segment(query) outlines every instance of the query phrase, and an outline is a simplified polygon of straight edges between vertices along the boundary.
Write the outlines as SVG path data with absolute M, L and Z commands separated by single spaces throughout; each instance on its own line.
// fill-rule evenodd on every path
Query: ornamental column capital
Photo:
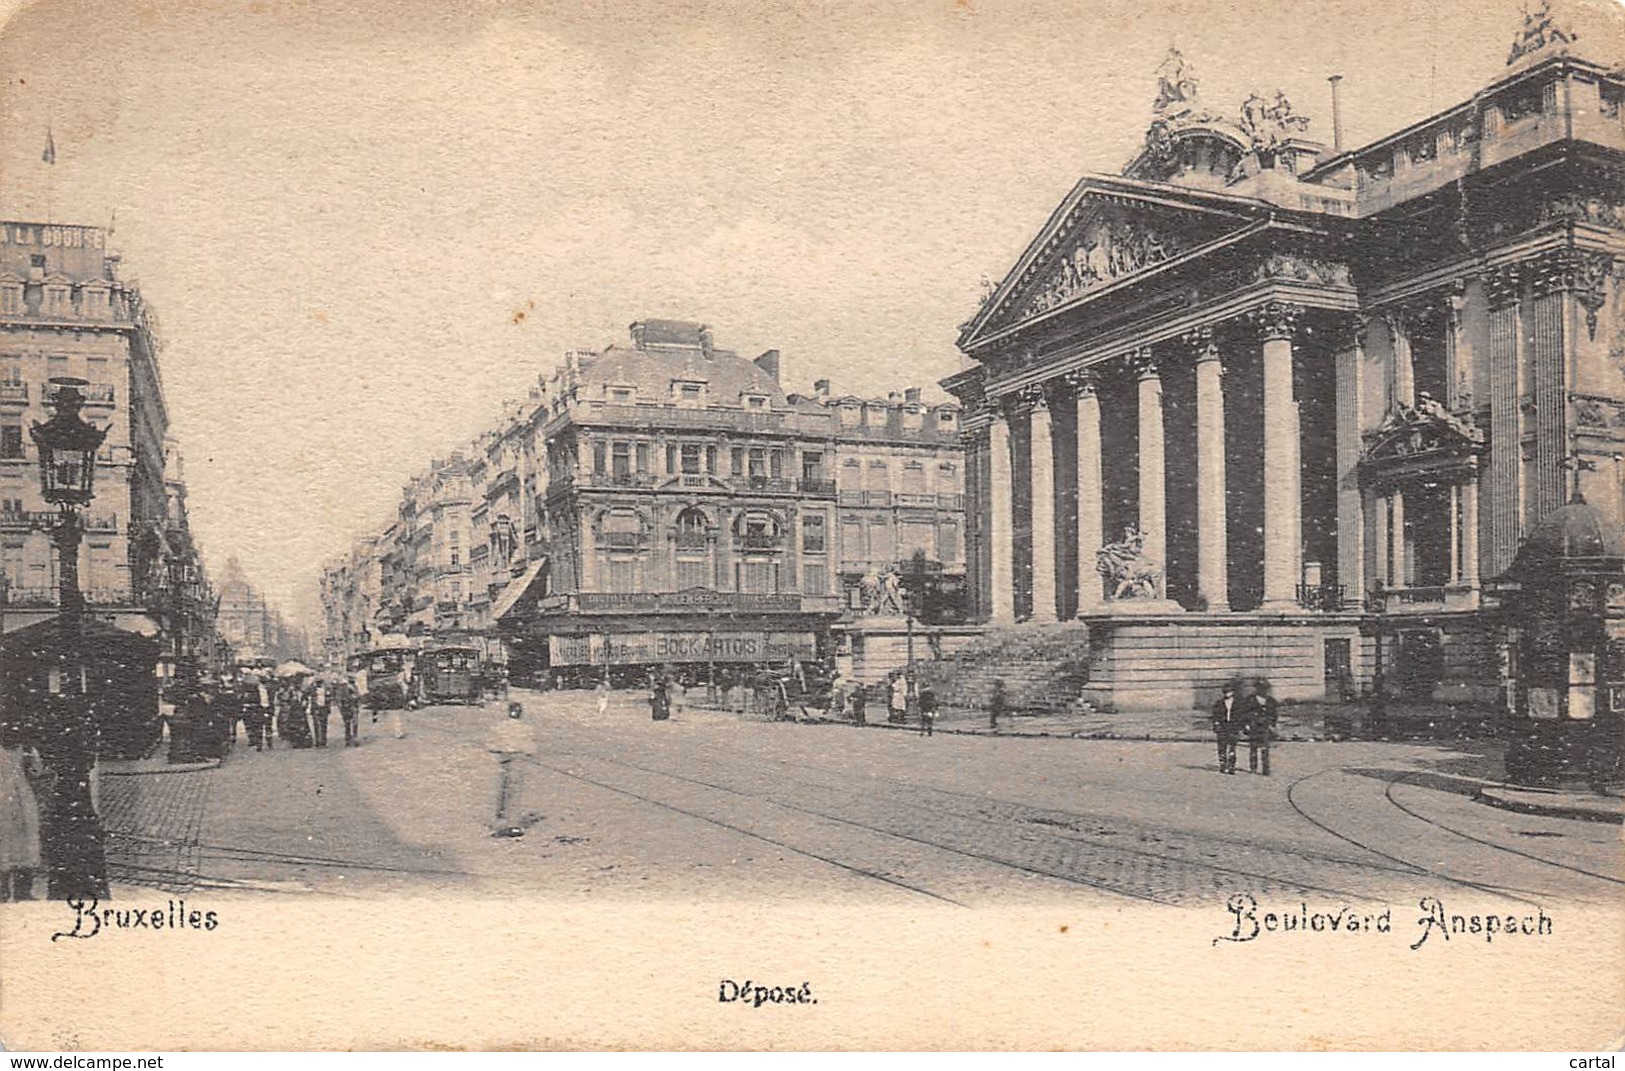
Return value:
M 1159 378 L 1161 361 L 1152 346 L 1141 346 L 1127 355 L 1127 360 L 1137 379 L 1143 381 Z
M 1048 412 L 1048 399 L 1046 390 L 1042 384 L 1031 384 L 1018 389 L 1019 405 L 1030 413 L 1035 413 L 1041 411 Z
M 1519 263 L 1509 263 L 1483 270 L 1481 277 L 1489 306 L 1493 309 L 1505 308 L 1516 303 L 1521 296 L 1522 284 L 1525 275 L 1524 266 Z
M 1072 369 L 1064 374 L 1063 379 L 1075 399 L 1080 399 L 1097 396 L 1099 385 L 1099 374 L 1095 369 L 1091 368 Z
M 1295 336 L 1298 323 L 1304 311 L 1302 306 L 1292 303 L 1272 301 L 1248 312 L 1247 316 L 1258 332 L 1260 341 L 1292 341 Z

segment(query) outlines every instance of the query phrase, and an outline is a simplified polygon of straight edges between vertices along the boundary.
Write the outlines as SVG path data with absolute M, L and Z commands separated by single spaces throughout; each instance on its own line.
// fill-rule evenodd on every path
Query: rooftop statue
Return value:
M 1169 120 L 1184 118 L 1197 118 L 1195 113 L 1199 110 L 1198 83 L 1193 71 L 1175 46 L 1171 44 L 1166 55 L 1156 71 L 1158 82 L 1158 94 L 1153 106 L 1153 113 L 1157 118 Z
M 1306 129 L 1309 124 L 1308 117 L 1293 114 L 1292 106 L 1284 92 L 1277 90 L 1273 102 L 1267 102 L 1258 93 L 1251 93 L 1242 104 L 1239 125 L 1251 141 L 1252 150 L 1262 158 L 1272 158 L 1282 142 Z
M 1531 8 L 1526 7 L 1523 13 L 1523 24 L 1508 56 L 1507 65 L 1513 64 L 1521 58 L 1551 46 L 1574 43 L 1578 35 L 1559 26 L 1552 13 L 1549 0 L 1539 0 L 1538 6 Z

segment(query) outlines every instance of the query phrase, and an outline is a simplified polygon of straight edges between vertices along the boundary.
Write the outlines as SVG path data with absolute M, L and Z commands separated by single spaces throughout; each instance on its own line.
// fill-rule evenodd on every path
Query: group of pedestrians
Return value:
M 90 704 L 72 701 L 64 692 L 36 693 L 28 703 L 13 701 L 1 705 L 0 715 L 0 900 L 32 900 L 37 877 L 43 874 L 50 899 L 106 899 L 108 893 L 104 835 L 98 820 L 96 756 L 99 750 L 98 722 Z
M 239 725 L 248 744 L 257 751 L 274 750 L 276 740 L 296 749 L 327 747 L 333 722 L 342 724 L 344 746 L 359 746 L 362 694 L 348 680 L 329 678 L 279 680 L 246 672 L 240 676 L 221 679 L 184 674 L 171 686 L 160 708 L 170 725 L 172 760 L 189 761 L 224 757 L 237 742 Z
M 1270 773 L 1270 748 L 1278 718 L 1278 705 L 1267 682 L 1260 681 L 1244 685 L 1226 684 L 1211 711 L 1211 719 L 1216 738 L 1220 774 L 1236 774 L 1238 744 L 1244 736 L 1248 743 L 1249 771 L 1268 777 Z

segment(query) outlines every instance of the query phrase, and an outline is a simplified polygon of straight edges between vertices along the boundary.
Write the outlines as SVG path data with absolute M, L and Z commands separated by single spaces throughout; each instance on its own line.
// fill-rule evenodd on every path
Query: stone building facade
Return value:
M 973 411 L 966 421 L 972 596 L 978 616 L 993 623 L 1088 621 L 1093 701 L 1120 710 L 1202 704 L 1233 674 L 1264 674 L 1285 697 L 1339 696 L 1376 686 L 1420 698 L 1495 703 L 1502 664 L 1484 606 L 1485 583 L 1508 567 L 1523 535 L 1578 488 L 1616 526 L 1622 518 L 1621 440 L 1625 438 L 1625 328 L 1618 257 L 1625 252 L 1625 90 L 1618 70 L 1571 53 L 1569 36 L 1538 11 L 1527 21 L 1506 73 L 1467 101 L 1362 148 L 1344 152 L 1310 141 L 1285 96 L 1251 97 L 1233 114 L 1210 111 L 1184 58 L 1169 50 L 1143 149 L 1120 175 L 1083 178 L 962 330 L 959 347 L 976 364 L 943 384 Z
M 84 419 L 108 431 L 98 462 L 94 501 L 87 511 L 78 573 L 91 612 L 115 626 L 159 637 L 169 655 L 196 655 L 209 648 L 213 599 L 190 533 L 178 447 L 168 436 L 168 416 L 159 374 L 156 320 L 134 283 L 119 277 L 119 257 L 108 252 L 106 232 L 97 227 L 0 221 L 0 604 L 5 631 L 24 627 L 56 612 L 59 571 L 51 531 L 54 515 L 40 492 L 37 452 L 28 428 L 50 419 L 54 377 L 87 380 Z
M 963 465 L 956 402 L 927 403 L 915 388 L 886 398 L 835 397 L 824 380 L 809 394 L 787 394 L 779 383 L 780 355 L 773 349 L 750 361 L 715 345 L 709 329 L 694 322 L 647 320 L 632 324 L 630 345 L 569 353 L 465 451 L 407 487 L 393 528 L 373 541 L 383 599 L 375 621 L 381 630 L 408 632 L 421 619 L 424 635 L 483 641 L 491 657 L 569 673 L 654 664 L 760 663 L 812 658 L 829 650 L 831 627 L 860 607 L 863 578 L 919 560 L 945 585 L 964 580 Z M 331 565 L 323 578 L 330 634 L 357 634 L 347 592 L 363 562 L 356 555 Z M 434 585 L 433 618 L 421 616 Z

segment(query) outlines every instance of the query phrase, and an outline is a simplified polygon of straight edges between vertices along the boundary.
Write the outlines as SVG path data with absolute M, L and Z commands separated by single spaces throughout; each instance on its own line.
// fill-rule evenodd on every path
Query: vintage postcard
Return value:
M 1598 0 L 1288 3 L 1095 0 L 626 0 L 12 0 L 0 33 L 0 1039 L 7 1050 L 974 1049 L 1617 1049 L 1625 957 L 1625 8 Z

